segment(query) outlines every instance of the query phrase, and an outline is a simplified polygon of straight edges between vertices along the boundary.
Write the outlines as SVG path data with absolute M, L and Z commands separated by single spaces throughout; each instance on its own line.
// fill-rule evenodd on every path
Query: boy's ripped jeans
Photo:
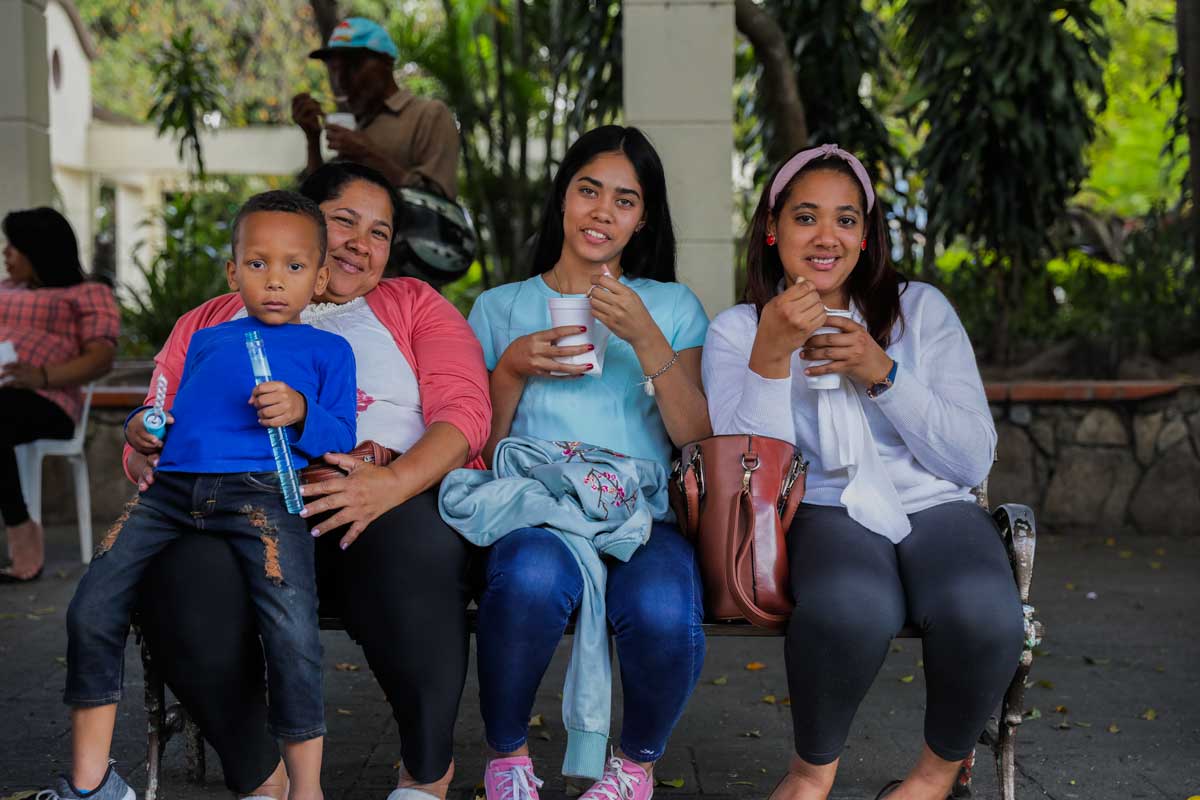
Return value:
M 276 473 L 202 474 L 159 472 L 152 487 L 133 500 L 100 543 L 90 566 L 78 586 L 68 612 L 68 670 L 64 702 L 73 707 L 115 704 L 121 695 L 125 642 L 138 585 L 150 560 L 176 538 L 196 529 L 225 534 L 239 557 L 242 575 L 253 601 L 268 668 L 269 722 L 274 736 L 299 742 L 325 734 L 313 540 L 302 517 L 287 513 Z M 212 619 L 212 625 L 226 624 L 222 619 Z

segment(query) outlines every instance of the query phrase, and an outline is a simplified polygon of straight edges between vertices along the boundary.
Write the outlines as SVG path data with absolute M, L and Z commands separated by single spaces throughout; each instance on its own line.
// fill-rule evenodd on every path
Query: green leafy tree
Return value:
M 613 0 L 524 2 L 520 0 L 443 0 L 439 14 L 424 22 L 392 19 L 390 28 L 403 57 L 414 66 L 409 82 L 425 80 L 442 95 L 458 118 L 462 140 L 463 198 L 482 232 L 483 287 L 525 276 L 529 243 L 539 223 L 543 199 L 560 156 L 579 133 L 617 118 L 621 105 L 621 5 Z
M 993 360 L 1007 362 L 1012 311 L 1031 302 L 1027 286 L 1050 312 L 1053 301 L 1042 267 L 1050 246 L 1050 232 L 1087 175 L 1086 150 L 1095 135 L 1094 113 L 1104 107 L 1103 63 L 1111 47 L 1101 17 L 1086 0 L 983 0 L 969 4 L 940 0 L 908 0 L 900 16 L 907 26 L 906 41 L 914 66 L 912 102 L 918 125 L 928 131 L 916 159 L 927 180 L 928 232 L 944 243 L 960 239 L 986 258 L 977 259 L 973 268 L 988 270 L 999 303 L 989 351 Z

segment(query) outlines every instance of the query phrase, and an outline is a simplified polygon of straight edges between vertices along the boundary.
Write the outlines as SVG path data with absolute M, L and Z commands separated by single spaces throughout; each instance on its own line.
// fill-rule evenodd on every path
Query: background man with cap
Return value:
M 382 172 L 394 186 L 424 189 L 454 200 L 457 191 L 456 180 L 459 146 L 458 132 L 451 111 L 439 100 L 418 97 L 396 83 L 393 72 L 398 50 L 388 33 L 379 24 L 360 17 L 349 17 L 334 28 L 326 47 L 312 52 L 309 56 L 327 62 L 336 92 L 345 99 L 356 120 L 357 131 L 330 123 L 325 124 L 329 147 L 341 157 L 364 164 Z M 324 110 L 305 92 L 292 99 L 292 116 L 308 138 L 307 174 L 321 165 L 320 138 Z

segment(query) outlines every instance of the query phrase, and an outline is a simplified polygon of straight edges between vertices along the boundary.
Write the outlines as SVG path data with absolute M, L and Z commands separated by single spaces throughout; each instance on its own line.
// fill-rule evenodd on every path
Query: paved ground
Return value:
M 1182 800 L 1200 794 L 1200 629 L 1200 540 L 1137 539 L 1105 540 L 1046 538 L 1039 542 L 1033 597 L 1049 633 L 1034 667 L 1028 701 L 1033 712 L 1019 733 L 1019 797 Z M 720 639 L 711 641 L 702 680 L 657 772 L 659 780 L 682 780 L 680 787 L 659 786 L 659 800 L 765 798 L 781 773 L 789 751 L 789 723 L 781 639 Z M 69 746 L 64 708 L 58 703 L 64 674 L 64 612 L 82 568 L 71 560 L 75 552 L 74 529 L 51 530 L 48 575 L 36 584 L 0 588 L 0 800 L 14 800 L 42 787 L 67 763 Z M 324 633 L 329 728 L 325 780 L 328 798 L 384 798 L 392 784 L 398 749 L 387 708 L 368 671 L 335 670 L 338 663 L 363 665 L 362 655 L 342 633 Z M 919 747 L 923 696 L 919 641 L 898 642 L 859 713 L 833 798 L 870 798 L 887 779 L 901 775 Z M 535 708 L 544 721 L 533 737 L 546 800 L 558 800 L 575 792 L 556 775 L 563 744 L 558 696 L 567 652 L 561 648 Z M 132 701 L 122 704 L 114 755 L 139 791 L 145 784 L 144 716 L 140 704 L 141 664 L 130 647 L 125 681 Z M 456 800 L 470 800 L 482 770 L 482 738 L 475 681 L 467 685 L 458 731 L 458 776 L 451 796 Z M 212 751 L 207 784 L 198 788 L 185 782 L 181 747 L 174 741 L 167 751 L 161 796 L 170 800 L 227 798 Z M 981 750 L 975 796 L 995 798 L 995 779 L 988 754 Z M 767 665 L 756 672 L 744 668 L 752 660 Z

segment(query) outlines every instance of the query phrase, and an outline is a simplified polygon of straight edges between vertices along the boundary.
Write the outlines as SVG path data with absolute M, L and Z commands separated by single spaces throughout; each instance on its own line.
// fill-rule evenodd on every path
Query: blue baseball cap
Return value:
M 393 60 L 398 59 L 398 49 L 387 31 L 377 23 L 361 17 L 349 17 L 337 25 L 330 36 L 326 47 L 311 52 L 309 57 L 323 60 L 341 51 L 364 50 L 386 56 Z

